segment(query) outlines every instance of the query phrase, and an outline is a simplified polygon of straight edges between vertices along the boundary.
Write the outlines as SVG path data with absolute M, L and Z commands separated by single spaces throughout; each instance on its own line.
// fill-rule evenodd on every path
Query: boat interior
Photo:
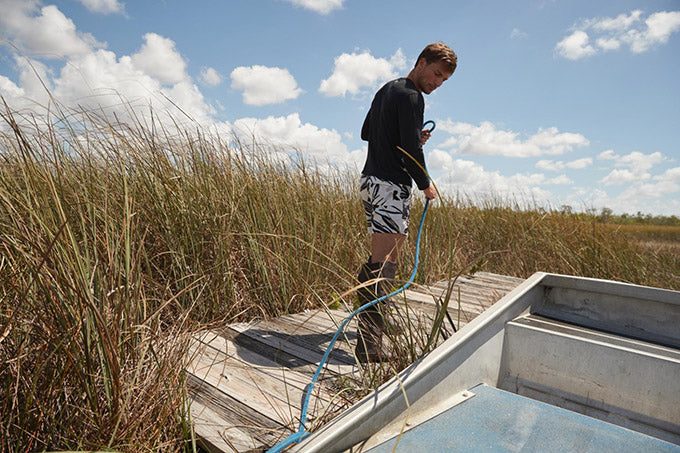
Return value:
M 430 450 L 437 451 L 680 451 L 680 292 L 587 278 L 537 273 L 423 359 L 408 368 L 298 446 L 296 451 L 319 451 L 378 452 Z

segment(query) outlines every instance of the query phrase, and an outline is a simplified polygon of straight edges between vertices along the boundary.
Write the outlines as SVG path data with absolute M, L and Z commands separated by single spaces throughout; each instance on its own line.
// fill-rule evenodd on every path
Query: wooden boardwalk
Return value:
M 274 445 L 298 428 L 304 389 L 310 382 L 326 349 L 338 327 L 350 312 L 346 309 L 328 310 L 321 309 L 263 321 L 228 325 L 222 329 L 205 332 L 193 341 L 187 378 L 191 389 L 191 415 L 200 444 L 211 452 L 236 452 L 261 451 Z M 353 352 L 357 337 L 356 320 L 352 320 L 338 340 L 310 400 L 307 427 L 311 430 L 344 410 L 359 399 L 358 393 L 351 390 L 367 386 L 361 380 L 365 375 L 355 363 Z M 461 277 L 456 280 L 448 308 L 449 317 L 443 324 L 452 333 L 451 322 L 458 330 L 518 285 L 523 279 L 481 272 L 473 276 Z M 413 287 L 400 295 L 399 303 L 417 322 L 430 323 L 434 317 L 438 300 L 444 296 L 451 285 L 447 280 L 428 287 Z

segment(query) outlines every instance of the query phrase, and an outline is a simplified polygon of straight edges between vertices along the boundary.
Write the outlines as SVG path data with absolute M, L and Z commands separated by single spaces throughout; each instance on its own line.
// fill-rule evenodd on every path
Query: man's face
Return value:
M 428 64 L 424 58 L 421 58 L 416 67 L 415 76 L 413 81 L 417 89 L 426 94 L 429 94 L 443 84 L 452 74 L 452 73 L 447 64 L 441 61 Z

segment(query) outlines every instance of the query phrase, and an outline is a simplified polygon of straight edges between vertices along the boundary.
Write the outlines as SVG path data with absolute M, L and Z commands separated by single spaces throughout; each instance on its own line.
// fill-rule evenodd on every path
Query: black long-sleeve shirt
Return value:
M 368 141 L 368 154 L 362 175 L 375 176 L 394 183 L 410 185 L 413 179 L 420 190 L 426 189 L 430 183 L 426 173 L 410 158 L 397 149 L 398 145 L 408 153 L 425 169 L 424 156 L 420 140 L 423 123 L 424 98 L 409 78 L 399 78 L 384 85 L 376 94 L 363 124 L 361 138 Z

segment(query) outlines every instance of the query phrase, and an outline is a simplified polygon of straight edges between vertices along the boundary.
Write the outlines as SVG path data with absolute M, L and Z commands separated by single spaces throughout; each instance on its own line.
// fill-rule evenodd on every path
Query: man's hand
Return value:
M 426 198 L 431 200 L 435 199 L 437 195 L 437 191 L 435 187 L 431 182 L 430 184 L 427 188 L 423 190 L 423 192 Z
M 425 129 L 421 131 L 421 145 L 423 145 L 424 146 L 431 136 L 431 133 L 427 130 Z

